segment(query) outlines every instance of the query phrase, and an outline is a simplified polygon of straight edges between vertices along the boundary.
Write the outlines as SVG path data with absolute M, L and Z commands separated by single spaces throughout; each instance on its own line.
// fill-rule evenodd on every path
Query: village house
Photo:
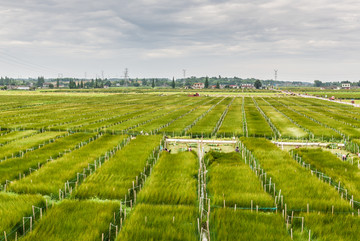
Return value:
M 205 85 L 203 84 L 205 83 L 194 83 L 192 86 L 193 89 L 203 89 Z
M 350 83 L 343 83 L 342 85 L 342 89 L 350 89 L 351 86 Z
M 241 88 L 245 89 L 246 88 L 254 88 L 254 85 L 252 84 L 243 84 L 242 83 Z

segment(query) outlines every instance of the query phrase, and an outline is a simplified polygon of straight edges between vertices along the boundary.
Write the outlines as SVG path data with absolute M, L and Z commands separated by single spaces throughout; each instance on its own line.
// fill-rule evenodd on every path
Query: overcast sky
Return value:
M 158 77 L 179 78 L 183 76 L 183 69 L 186 69 L 186 76 L 225 76 L 252 77 L 264 79 L 274 79 L 274 69 L 278 69 L 278 80 L 291 80 L 312 81 L 318 79 L 323 81 L 360 80 L 360 1 L 356 0 L 293 0 L 185 0 L 179 1 L 167 0 L 0 0 L 0 76 L 35 77 L 41 75 L 48 77 L 57 77 L 59 73 L 65 76 L 84 77 L 86 72 L 88 78 L 101 77 L 103 72 L 105 77 L 123 77 L 124 68 L 129 68 L 129 77 Z

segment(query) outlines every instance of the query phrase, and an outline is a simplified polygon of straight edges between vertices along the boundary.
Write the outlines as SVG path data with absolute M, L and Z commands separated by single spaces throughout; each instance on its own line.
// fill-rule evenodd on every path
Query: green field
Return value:
M 360 108 L 319 99 L 290 96 L 275 90 L 215 90 L 199 91 L 200 97 L 192 96 L 197 90 L 126 88 L 111 88 L 104 90 L 48 90 L 31 92 L 13 91 L 0 91 L 0 240 L 100 240 L 105 241 L 142 240 L 289 240 L 313 241 L 336 240 L 358 240 L 360 197 L 359 151 L 360 139 Z M 337 94 L 356 95 L 355 90 Z M 342 154 L 350 154 L 346 161 L 341 160 Z M 280 142 L 277 146 L 271 142 Z

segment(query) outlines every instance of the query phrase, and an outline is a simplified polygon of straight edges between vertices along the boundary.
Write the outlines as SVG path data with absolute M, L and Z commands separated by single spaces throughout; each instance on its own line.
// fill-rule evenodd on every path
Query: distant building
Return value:
M 216 87 L 216 85 L 211 85 L 211 87 L 210 85 L 211 89 L 215 89 Z
M 205 87 L 204 83 L 194 83 L 192 86 L 193 89 L 203 89 Z
M 241 88 L 245 89 L 243 88 L 254 88 L 254 85 L 252 84 L 242 84 L 241 87 Z
M 237 85 L 229 85 L 229 88 L 235 89 L 239 89 L 239 86 Z
M 16 89 L 19 90 L 30 90 L 30 87 L 28 86 L 17 86 Z
M 343 83 L 342 85 L 342 89 L 350 89 L 351 86 L 350 83 Z

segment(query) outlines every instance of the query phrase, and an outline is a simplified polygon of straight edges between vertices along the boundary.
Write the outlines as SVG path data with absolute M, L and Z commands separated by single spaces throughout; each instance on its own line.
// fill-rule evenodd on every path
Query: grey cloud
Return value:
M 212 70 L 222 71 L 222 75 L 238 75 L 245 74 L 261 78 L 272 77 L 252 72 L 255 64 L 259 62 L 259 68 L 270 73 L 273 68 L 286 68 L 289 73 L 286 78 L 307 79 L 309 75 L 299 75 L 299 66 L 309 61 L 318 67 L 318 74 L 314 69 L 314 76 L 329 78 L 325 72 L 327 65 L 339 62 L 359 63 L 356 53 L 360 50 L 358 33 L 360 29 L 360 5 L 358 1 L 347 0 L 336 3 L 330 0 L 309 1 L 267 0 L 240 1 L 230 0 L 195 0 L 191 1 L 149 0 L 118 1 L 114 0 L 92 1 L 79 0 L 75 1 L 65 0 L 25 0 L 5 1 L 0 6 L 0 48 L 15 56 L 40 64 L 51 64 L 51 68 L 77 75 L 89 69 L 102 68 L 113 73 L 120 72 L 119 68 L 130 67 L 142 74 L 147 72 L 152 75 L 165 76 L 172 75 L 170 71 L 178 71 L 187 66 L 198 66 L 193 70 L 194 74 L 211 74 Z M 21 72 L 25 74 L 33 74 L 37 71 L 18 71 L 18 66 L 13 66 L 9 63 L 1 69 L 13 69 L 8 73 Z M 156 70 L 150 69 L 148 62 L 152 60 L 152 67 L 158 63 Z M 198 67 L 199 61 L 207 64 Z M 46 71 L 45 75 L 55 75 Z M 341 76 L 337 71 L 333 76 Z M 221 59 L 223 66 L 218 66 Z M 352 79 L 358 78 L 354 73 Z M 240 70 L 237 66 L 243 66 Z

